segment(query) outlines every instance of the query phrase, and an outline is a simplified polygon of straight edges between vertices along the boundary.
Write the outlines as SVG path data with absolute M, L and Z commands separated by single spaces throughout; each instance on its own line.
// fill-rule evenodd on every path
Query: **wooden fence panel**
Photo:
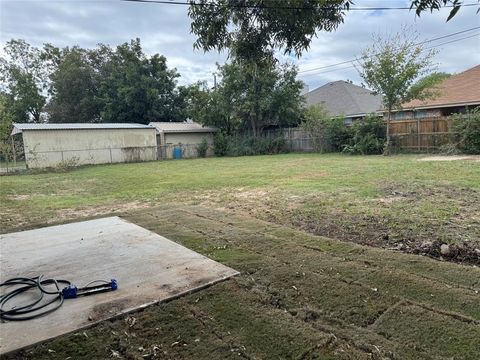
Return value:
M 453 142 L 453 134 L 451 131 L 451 119 L 448 117 L 435 117 L 430 118 L 399 120 L 392 120 L 390 124 L 390 133 L 394 140 L 401 149 L 416 150 L 434 150 L 441 146 Z M 291 151 L 307 152 L 314 151 L 312 144 L 307 133 L 302 128 L 284 128 L 286 129 L 271 130 L 265 131 L 263 136 L 283 136 L 287 142 Z
M 403 149 L 428 150 L 433 150 L 452 141 L 452 135 L 450 127 L 450 118 L 446 117 L 437 117 L 433 118 L 414 119 L 402 120 L 392 120 L 390 126 L 390 135 L 395 138 L 399 147 Z

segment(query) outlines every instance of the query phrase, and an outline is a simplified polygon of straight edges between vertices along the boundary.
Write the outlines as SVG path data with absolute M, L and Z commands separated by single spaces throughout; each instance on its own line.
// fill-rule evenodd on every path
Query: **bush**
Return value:
M 342 151 L 344 147 L 352 142 L 353 134 L 352 128 L 346 126 L 343 118 L 333 118 L 326 121 L 325 133 L 326 147 L 329 151 L 338 152 Z
M 308 108 L 305 113 L 305 118 L 300 126 L 306 132 L 315 151 L 322 152 L 337 152 L 342 150 L 345 146 L 350 144 L 352 139 L 352 132 L 351 128 L 347 127 L 342 117 L 332 118 L 322 106 L 316 105 Z
M 475 109 L 468 111 L 464 114 L 458 114 L 453 117 L 453 130 L 455 133 L 455 138 L 458 149 L 467 154 L 480 154 L 480 106 Z
M 438 150 L 440 154 L 447 155 L 457 155 L 461 153 L 461 152 L 456 145 L 457 144 L 450 143 L 446 143 L 448 144 L 441 145 Z
M 214 138 L 214 142 L 213 146 L 214 154 L 218 156 L 223 156 L 227 155 L 228 147 L 228 140 L 229 140 L 227 136 L 220 132 L 215 134 Z
M 201 142 L 197 147 L 197 152 L 199 157 L 205 158 L 207 156 L 207 152 L 209 148 L 209 146 L 208 142 L 204 137 Z
M 351 144 L 344 147 L 343 152 L 354 154 L 362 154 L 366 155 L 371 154 L 381 154 L 384 149 L 384 145 L 386 138 L 385 126 L 382 118 L 372 115 L 368 115 L 361 121 L 359 121 L 354 124 L 352 130 L 354 135 Z
M 288 152 L 286 139 L 282 136 L 272 137 L 263 137 L 259 136 L 255 137 L 251 136 L 229 136 L 222 134 L 218 134 L 214 139 L 214 151 L 217 156 L 248 156 L 253 155 L 276 154 Z

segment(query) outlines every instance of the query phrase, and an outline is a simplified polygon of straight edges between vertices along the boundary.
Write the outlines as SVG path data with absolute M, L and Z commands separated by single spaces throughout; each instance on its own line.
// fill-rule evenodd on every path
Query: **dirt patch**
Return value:
M 68 208 L 57 211 L 57 217 L 52 221 L 56 222 L 73 218 L 94 217 L 94 216 L 110 214 L 136 210 L 148 208 L 151 204 L 142 202 L 136 201 L 131 202 L 116 204 L 105 206 L 101 206 L 93 207 L 82 209 L 74 209 Z
M 10 200 L 18 201 L 22 201 L 27 200 L 31 198 L 31 195 L 23 194 L 19 194 L 21 195 L 9 195 L 6 197 Z
M 438 156 L 431 156 L 419 159 L 417 160 L 420 161 L 449 161 L 468 160 L 472 160 L 478 162 L 480 162 L 480 155 L 465 155 L 445 156 L 440 155 Z
M 232 191 L 233 196 L 239 199 L 257 199 L 260 197 L 264 197 L 268 194 L 266 190 L 258 189 L 245 190 L 244 188 L 240 188 Z
M 426 241 L 421 244 L 414 243 L 409 246 L 408 244 L 402 244 L 399 250 L 410 253 L 423 255 L 435 258 L 462 263 L 468 263 L 476 265 L 480 265 L 480 249 L 474 247 L 468 244 L 464 243 L 453 244 L 449 245 L 438 241 L 430 242 L 432 241 Z
M 291 177 L 291 179 L 296 180 L 316 180 L 324 177 L 328 175 L 326 172 L 315 172 L 317 173 L 298 174 Z
M 220 193 L 197 194 L 195 203 L 232 213 L 240 213 L 273 223 L 284 225 L 314 234 L 349 242 L 423 255 L 447 261 L 479 264 L 480 260 L 476 251 L 480 246 L 479 208 L 480 193 L 473 189 L 464 187 L 442 186 L 432 187 L 421 184 L 400 185 L 396 183 L 381 184 L 378 189 L 379 197 L 371 197 L 360 198 L 344 192 L 329 194 L 319 192 L 314 194 L 298 194 L 272 190 L 239 188 L 229 193 Z M 448 255 L 440 254 L 440 246 L 447 243 L 451 248 Z M 432 243 L 431 249 L 424 247 L 427 243 Z M 414 218 L 409 213 L 417 214 Z

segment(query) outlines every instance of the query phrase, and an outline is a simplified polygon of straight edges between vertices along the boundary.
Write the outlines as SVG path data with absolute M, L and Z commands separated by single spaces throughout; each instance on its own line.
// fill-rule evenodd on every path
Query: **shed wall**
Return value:
M 26 164 L 30 168 L 54 167 L 66 162 L 70 165 L 97 164 L 156 160 L 156 134 L 155 129 L 143 128 L 145 129 L 110 129 L 66 130 L 27 130 L 23 132 Z
M 209 144 L 213 144 L 213 133 L 201 132 L 199 133 L 165 133 L 164 135 L 165 143 L 160 145 L 175 144 L 200 144 L 205 137 Z

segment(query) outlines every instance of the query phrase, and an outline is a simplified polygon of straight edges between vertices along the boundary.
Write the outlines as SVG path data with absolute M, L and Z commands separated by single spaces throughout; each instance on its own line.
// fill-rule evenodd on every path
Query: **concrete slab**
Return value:
M 0 324 L 0 355 L 12 351 L 86 327 L 103 320 L 193 291 L 200 289 L 238 274 L 238 272 L 143 228 L 117 217 L 110 217 L 101 219 L 49 227 L 28 231 L 0 235 L 0 267 L 1 281 L 18 276 L 34 277 L 40 274 L 50 277 L 66 279 L 80 287 L 95 279 L 117 279 L 119 286 L 119 290 L 75 299 L 67 299 L 60 309 L 50 314 L 33 320 L 18 322 L 6 322 Z

